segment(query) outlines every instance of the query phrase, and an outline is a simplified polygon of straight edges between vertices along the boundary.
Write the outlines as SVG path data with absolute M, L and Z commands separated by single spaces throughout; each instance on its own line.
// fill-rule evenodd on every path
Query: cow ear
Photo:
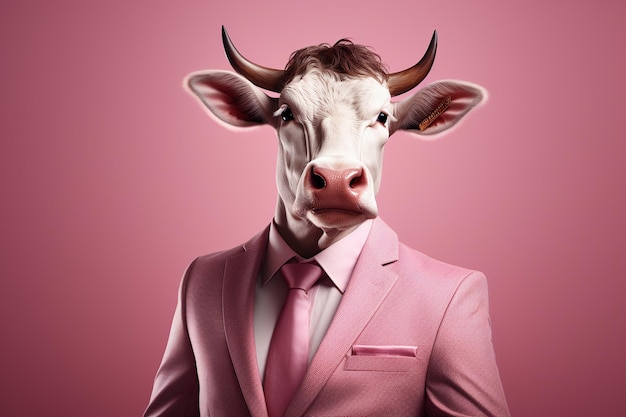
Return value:
M 453 127 L 473 108 L 487 99 L 487 91 L 475 84 L 454 80 L 447 80 L 431 84 L 417 91 L 414 95 L 394 104 L 394 119 L 390 126 L 390 133 L 400 130 L 404 130 L 421 135 L 432 137 Z
M 213 116 L 230 126 L 241 127 L 257 126 L 264 124 L 273 124 L 274 120 L 273 114 L 277 109 L 278 99 L 270 97 L 246 79 L 238 74 L 227 71 L 212 70 L 193 73 L 186 78 L 185 84 L 189 91 L 200 99 Z

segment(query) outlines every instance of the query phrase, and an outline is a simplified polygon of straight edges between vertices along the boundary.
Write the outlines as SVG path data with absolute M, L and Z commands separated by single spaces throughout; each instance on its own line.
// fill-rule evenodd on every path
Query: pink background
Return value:
M 404 242 L 435 257 L 486 272 L 489 279 L 494 337 L 502 376 L 513 416 L 616 416 L 623 411 L 626 340 L 626 192 L 624 7 L 618 1 L 558 2 L 511 2 L 331 1 L 292 2 L 192 1 L 4 1 L 0 5 L 0 158 L 1 191 L 0 268 L 0 416 L 138 416 L 144 409 L 166 340 L 180 276 L 193 257 L 243 242 L 265 226 L 273 214 L 275 138 L 269 127 L 243 133 L 226 131 L 211 120 L 180 87 L 186 73 L 205 68 L 229 68 L 221 48 L 220 27 L 223 23 L 242 52 L 264 65 L 281 67 L 295 48 L 348 37 L 377 49 L 393 71 L 412 65 L 425 49 L 433 29 L 438 29 L 440 42 L 436 65 L 426 81 L 458 77 L 486 86 L 491 100 L 452 134 L 436 142 L 424 142 L 402 132 L 394 136 L 386 148 L 385 173 L 379 199 L 381 215 L 398 232 Z

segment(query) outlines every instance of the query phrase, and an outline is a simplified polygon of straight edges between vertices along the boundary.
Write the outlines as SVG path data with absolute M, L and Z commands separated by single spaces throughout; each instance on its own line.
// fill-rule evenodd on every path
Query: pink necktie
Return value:
M 264 380 L 264 388 L 268 411 L 270 417 L 282 417 L 293 395 L 300 384 L 308 366 L 309 342 L 309 306 L 308 292 L 323 274 L 323 270 L 315 264 L 307 263 L 291 263 L 283 265 L 280 271 L 289 288 L 287 298 L 280 314 L 273 333 L 268 354 Z

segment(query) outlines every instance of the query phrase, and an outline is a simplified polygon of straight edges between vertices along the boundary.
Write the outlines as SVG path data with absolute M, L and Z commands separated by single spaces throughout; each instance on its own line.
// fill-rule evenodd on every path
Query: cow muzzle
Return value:
M 296 198 L 296 212 L 306 217 L 314 224 L 319 227 L 334 227 L 341 228 L 353 226 L 369 218 L 377 217 L 377 210 L 371 178 L 368 169 L 359 164 L 352 166 L 336 168 L 332 168 L 313 161 L 305 169 Z

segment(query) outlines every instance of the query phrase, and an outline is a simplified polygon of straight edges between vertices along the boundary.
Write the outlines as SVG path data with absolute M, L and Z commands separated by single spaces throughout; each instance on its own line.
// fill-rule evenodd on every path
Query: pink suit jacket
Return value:
M 491 337 L 486 280 L 482 274 L 436 261 L 399 243 L 396 234 L 380 220 L 376 219 L 332 323 L 285 415 L 290 416 L 491 416 L 505 417 L 509 415 L 497 368 Z M 255 285 L 268 237 L 268 228 L 241 247 L 200 257 L 189 266 L 181 285 L 178 303 L 164 357 L 156 376 L 151 398 L 144 416 L 180 417 L 199 416 L 267 417 L 261 378 L 258 370 L 253 329 L 253 312 Z

